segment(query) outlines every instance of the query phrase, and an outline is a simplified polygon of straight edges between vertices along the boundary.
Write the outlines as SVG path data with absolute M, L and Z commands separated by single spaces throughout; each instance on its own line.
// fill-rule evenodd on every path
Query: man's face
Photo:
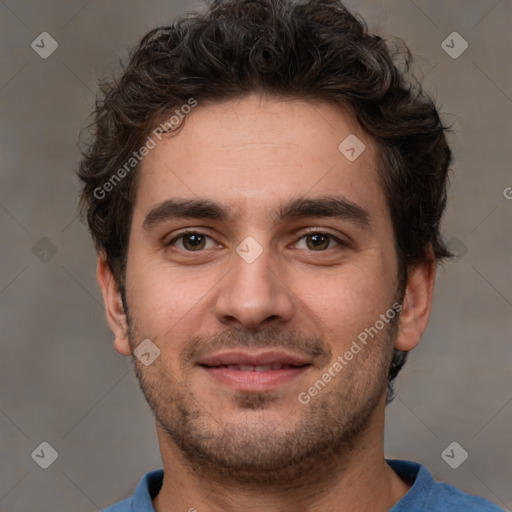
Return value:
M 333 364 L 343 357 L 359 334 L 372 327 L 399 297 L 392 226 L 385 199 L 378 182 L 376 146 L 346 113 L 332 105 L 251 95 L 235 102 L 195 107 L 180 133 L 158 143 L 143 160 L 134 210 L 127 261 L 126 284 L 131 350 L 147 338 L 159 348 L 160 356 L 147 367 L 134 358 L 141 387 L 161 427 L 188 457 L 240 474 L 269 470 L 290 471 L 293 466 L 351 444 L 384 404 L 388 370 L 396 332 L 392 322 L 385 323 L 349 361 L 333 372 Z M 172 200 L 214 203 L 227 214 L 224 218 L 205 206 L 192 217 L 182 217 L 165 202 Z M 352 162 L 337 147 L 350 135 L 356 135 L 367 148 Z M 336 217 L 320 210 L 313 202 L 327 196 L 341 201 Z M 331 380 L 315 394 L 307 391 L 331 368 Z M 310 200 L 284 215 L 290 204 Z

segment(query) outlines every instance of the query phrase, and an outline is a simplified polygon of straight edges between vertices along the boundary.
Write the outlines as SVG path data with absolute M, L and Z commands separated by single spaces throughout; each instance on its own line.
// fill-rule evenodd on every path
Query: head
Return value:
M 410 53 L 368 33 L 364 23 L 337 1 L 232 0 L 212 2 L 205 14 L 196 13 L 149 32 L 134 49 L 121 77 L 104 83 L 96 109 L 93 138 L 78 169 L 83 185 L 81 203 L 99 254 L 98 274 L 118 352 L 128 355 L 146 338 L 159 348 L 160 356 L 147 368 L 134 357 L 135 368 L 144 393 L 160 424 L 185 453 L 231 469 L 259 459 L 260 467 L 275 467 L 282 460 L 306 460 L 308 455 L 353 441 L 379 405 L 393 398 L 393 381 L 427 326 L 436 264 L 449 256 L 440 233 L 451 154 L 436 106 L 409 74 Z M 205 362 L 216 352 L 240 348 L 258 350 L 287 349 L 309 365 L 298 376 L 277 389 L 257 391 L 212 386 Z M 328 371 L 333 381 L 306 404 L 297 402 L 297 392 L 307 390 Z M 222 448 L 228 439 L 234 447 L 246 446 L 244 462 Z M 334 363 L 351 349 L 354 356 L 338 370 Z M 305 433 L 302 444 L 293 443 L 298 432 Z M 326 415 L 332 417 L 336 428 L 326 423 Z

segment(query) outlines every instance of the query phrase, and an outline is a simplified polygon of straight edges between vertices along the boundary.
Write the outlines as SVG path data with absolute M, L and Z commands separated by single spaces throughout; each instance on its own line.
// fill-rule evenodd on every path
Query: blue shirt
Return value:
M 412 486 L 406 494 L 389 512 L 505 512 L 500 507 L 483 498 L 465 493 L 451 485 L 434 481 L 429 471 L 422 465 L 414 462 L 403 460 L 387 460 L 388 465 L 405 481 L 412 483 Z M 163 470 L 159 469 L 147 473 L 141 480 L 132 496 L 103 510 L 103 512 L 155 512 L 151 501 L 159 492 L 163 483 Z

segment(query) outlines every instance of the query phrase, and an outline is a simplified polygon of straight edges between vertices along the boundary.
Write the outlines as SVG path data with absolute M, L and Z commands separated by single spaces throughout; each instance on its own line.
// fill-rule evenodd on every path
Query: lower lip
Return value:
M 309 369 L 312 365 L 306 365 L 301 367 L 285 369 L 264 371 L 265 372 L 231 370 L 226 367 L 211 367 L 201 366 L 212 378 L 221 383 L 234 388 L 239 391 L 267 391 L 292 381 L 297 378 Z

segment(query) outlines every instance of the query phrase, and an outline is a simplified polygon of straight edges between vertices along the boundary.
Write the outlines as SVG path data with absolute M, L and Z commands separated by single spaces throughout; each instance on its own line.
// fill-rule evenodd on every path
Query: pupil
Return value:
M 324 235 L 318 234 L 313 234 L 315 235 L 311 235 L 312 245 L 317 248 L 322 246 L 325 245 L 325 240 L 328 238 Z
M 188 245 L 196 248 L 201 245 L 202 241 L 202 239 L 201 235 L 196 235 L 198 234 L 194 235 L 190 235 L 185 239 L 188 241 Z

